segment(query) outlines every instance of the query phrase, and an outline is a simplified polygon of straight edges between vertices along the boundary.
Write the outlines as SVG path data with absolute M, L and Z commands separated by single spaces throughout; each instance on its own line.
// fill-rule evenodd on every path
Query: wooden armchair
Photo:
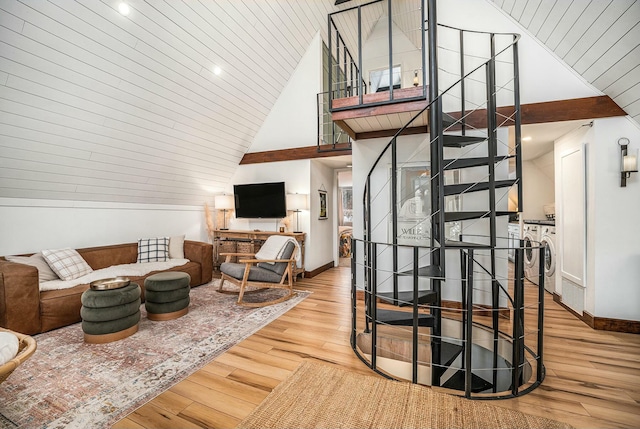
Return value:
M 297 246 L 292 242 L 287 242 L 279 259 L 256 259 L 255 254 L 247 253 L 222 253 L 221 255 L 226 256 L 226 261 L 220 265 L 220 270 L 222 274 L 218 290 L 220 292 L 238 294 L 238 304 L 250 307 L 261 307 L 285 301 L 296 295 L 293 290 L 293 267 L 296 262 L 294 252 Z M 248 302 L 243 299 L 245 294 L 261 292 L 267 289 L 285 289 L 289 293 L 275 299 L 255 302 Z M 224 281 L 228 281 L 239 287 L 239 291 L 224 290 Z M 237 263 L 229 262 L 233 256 L 239 257 Z M 252 290 L 246 290 L 249 286 Z

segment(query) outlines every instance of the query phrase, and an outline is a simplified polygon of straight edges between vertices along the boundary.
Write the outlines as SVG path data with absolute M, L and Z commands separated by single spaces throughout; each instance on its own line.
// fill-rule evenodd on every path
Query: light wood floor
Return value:
M 312 291 L 312 295 L 275 321 L 214 360 L 206 366 L 115 424 L 113 428 L 233 428 L 246 416 L 283 380 L 306 358 L 331 363 L 347 369 L 374 375 L 355 355 L 349 345 L 350 317 L 350 269 L 341 267 L 325 272 L 311 279 L 298 280 L 297 288 Z M 595 331 L 553 302 L 551 295 L 546 293 L 544 355 L 547 376 L 541 386 L 531 393 L 515 399 L 492 401 L 493 405 L 509 408 L 566 422 L 578 428 L 640 428 L 640 335 Z

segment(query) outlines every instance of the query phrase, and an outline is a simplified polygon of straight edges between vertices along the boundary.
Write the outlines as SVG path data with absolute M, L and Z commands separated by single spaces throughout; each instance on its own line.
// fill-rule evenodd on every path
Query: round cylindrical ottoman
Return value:
M 115 289 L 101 290 L 88 289 L 81 296 L 82 307 L 81 308 L 82 326 L 85 342 L 97 344 L 107 343 L 125 338 L 138 331 L 138 323 L 140 319 L 141 291 L 140 286 L 134 282 L 124 287 Z
M 178 318 L 188 313 L 190 286 L 190 274 L 182 272 L 162 272 L 150 276 L 146 278 L 144 283 L 145 291 L 145 308 L 147 312 L 147 318 L 154 321 L 164 321 Z

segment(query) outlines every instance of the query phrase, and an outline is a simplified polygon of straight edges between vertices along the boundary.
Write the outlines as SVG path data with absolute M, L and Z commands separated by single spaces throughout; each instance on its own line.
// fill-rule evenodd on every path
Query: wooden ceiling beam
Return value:
M 321 158 L 338 156 L 351 155 L 352 151 L 347 144 L 339 144 L 335 146 L 337 150 L 329 150 L 318 152 L 318 146 L 311 146 L 287 149 L 247 153 L 245 154 L 240 162 L 240 165 L 263 163 L 272 162 L 297 160 Z
M 531 124 L 548 123 L 575 120 L 583 120 L 620 116 L 626 116 L 626 112 L 615 103 L 608 95 L 537 103 L 525 104 L 521 106 L 522 114 L 522 124 Z M 313 146 L 251 153 L 245 153 L 239 165 L 283 161 L 320 158 L 347 155 L 352 155 L 351 151 L 346 144 L 336 146 L 339 150 L 333 150 L 318 152 L 317 146 Z M 338 112 L 342 118 L 338 122 L 344 125 L 343 129 L 355 140 L 360 140 L 392 136 L 399 130 L 395 129 L 355 133 L 347 124 L 348 116 L 354 118 L 363 117 L 365 111 L 372 115 L 381 114 L 380 109 L 389 113 L 401 113 L 403 107 L 410 111 L 416 108 L 416 102 L 405 102 L 394 105 L 379 106 L 375 108 L 366 108 Z M 467 115 L 467 125 L 477 128 L 486 128 L 486 110 L 477 110 Z M 512 115 L 514 110 L 513 105 L 498 108 L 498 113 L 503 116 L 503 126 L 513 125 Z M 427 133 L 425 126 L 406 129 L 403 135 Z M 453 112 L 448 114 L 455 118 L 460 118 L 461 112 Z

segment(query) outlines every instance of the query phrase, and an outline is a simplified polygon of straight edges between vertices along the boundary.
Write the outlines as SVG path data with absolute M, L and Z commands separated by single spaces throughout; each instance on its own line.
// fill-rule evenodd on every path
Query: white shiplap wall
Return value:
M 519 23 L 595 87 L 611 97 L 614 101 L 640 124 L 640 0 L 492 0 L 495 4 Z
M 319 31 L 326 40 L 326 15 L 335 10 L 332 0 L 212 1 L 128 0 L 132 12 L 126 17 L 117 12 L 117 0 L 1 0 L 0 5 L 0 197 L 172 204 L 199 204 L 224 189 L 315 34 Z M 223 70 L 218 77 L 211 72 L 216 65 Z

